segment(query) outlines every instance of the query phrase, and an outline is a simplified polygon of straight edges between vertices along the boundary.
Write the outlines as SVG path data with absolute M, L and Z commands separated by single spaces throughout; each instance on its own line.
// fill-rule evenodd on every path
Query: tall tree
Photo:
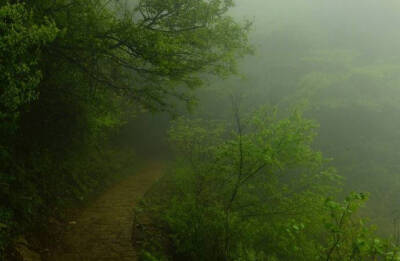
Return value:
M 224 76 L 236 72 L 236 59 L 250 52 L 247 38 L 250 23 L 237 23 L 227 13 L 234 3 L 229 0 L 141 0 L 137 1 L 105 0 L 6 0 L 0 3 L 0 254 L 11 238 L 40 224 L 64 206 L 68 200 L 81 198 L 101 185 L 111 174 L 119 172 L 121 160 L 107 137 L 122 124 L 126 109 L 174 112 L 174 104 L 179 100 L 191 105 L 194 100 L 191 90 L 201 86 L 206 75 Z

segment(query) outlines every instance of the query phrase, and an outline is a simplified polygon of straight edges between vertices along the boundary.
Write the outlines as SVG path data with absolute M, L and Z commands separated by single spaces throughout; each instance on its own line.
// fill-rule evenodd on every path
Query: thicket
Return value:
M 290 9 L 285 1 L 275 0 L 254 0 L 237 9 L 237 13 L 256 17 L 252 39 L 257 48 L 257 55 L 247 57 L 240 70 L 246 75 L 246 80 L 233 79 L 215 84 L 215 91 L 207 95 L 201 104 L 206 118 L 222 113 L 229 114 L 229 101 L 223 93 L 235 86 L 239 90 L 246 86 L 246 99 L 249 107 L 256 107 L 265 103 L 283 108 L 296 104 L 301 100 L 307 100 L 309 105 L 306 115 L 319 123 L 321 127 L 316 138 L 315 146 L 327 156 L 333 158 L 332 164 L 345 179 L 343 186 L 345 194 L 355 190 L 360 191 L 367 191 L 371 193 L 366 207 L 363 211 L 379 226 L 379 233 L 392 234 L 400 212 L 394 200 L 400 197 L 399 153 L 400 139 L 398 116 L 400 112 L 399 65 L 399 55 L 396 48 L 400 43 L 399 39 L 393 30 L 400 22 L 397 2 L 389 0 L 381 2 L 367 0 L 359 3 L 342 0 L 323 2 L 316 0 L 301 0 L 291 3 Z M 215 101 L 226 100 L 225 107 Z M 225 86 L 225 90 L 220 91 L 220 86 Z M 351 35 L 347 28 L 352 28 Z
M 127 167 L 131 167 L 131 154 L 127 148 L 117 147 L 114 141 L 119 127 L 130 117 L 142 111 L 173 111 L 175 102 L 179 100 L 190 104 L 194 101 L 190 90 L 202 85 L 201 75 L 212 74 L 223 76 L 235 72 L 236 58 L 251 52 L 247 44 L 248 23 L 239 24 L 226 14 L 229 8 L 233 5 L 232 1 L 176 0 L 172 1 L 156 0 L 124 1 L 88 0 L 0 0 L 0 7 L 0 259 L 18 235 L 40 232 L 49 217 L 57 217 L 65 207 L 85 198 Z
M 377 237 L 372 226 L 358 215 L 357 211 L 367 199 L 368 195 L 361 193 L 352 193 L 341 202 L 336 201 L 340 178 L 333 169 L 327 166 L 328 160 L 312 148 L 316 125 L 296 111 L 285 116 L 272 109 L 262 109 L 243 119 L 236 108 L 235 123 L 180 119 L 176 121 L 169 132 L 171 143 L 176 149 L 178 157 L 165 179 L 149 194 L 136 211 L 136 224 L 133 234 L 134 243 L 142 249 L 141 260 L 323 260 L 327 261 L 366 260 L 400 260 L 400 252 L 393 242 Z

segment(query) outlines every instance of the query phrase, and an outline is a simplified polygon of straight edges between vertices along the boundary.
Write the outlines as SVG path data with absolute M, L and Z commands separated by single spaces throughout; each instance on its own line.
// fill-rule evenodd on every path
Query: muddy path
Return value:
M 133 208 L 138 201 L 157 179 L 161 177 L 163 168 L 163 164 L 159 162 L 153 162 L 147 165 L 138 173 L 123 180 L 109 189 L 89 206 L 81 212 L 75 220 L 71 221 L 59 245 L 58 249 L 55 250 L 45 259 L 51 261 L 89 261 L 93 260 L 100 261 L 114 261 L 136 260 L 136 254 L 132 247 L 130 238 L 133 219 Z

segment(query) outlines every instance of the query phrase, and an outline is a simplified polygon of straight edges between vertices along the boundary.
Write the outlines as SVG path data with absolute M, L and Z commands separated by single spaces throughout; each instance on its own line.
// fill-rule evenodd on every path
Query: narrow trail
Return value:
M 133 208 L 138 201 L 156 180 L 161 177 L 163 166 L 160 162 L 152 163 L 147 165 L 143 170 L 132 176 L 125 179 L 108 190 L 91 205 L 84 210 L 82 212 L 65 233 L 60 248 L 53 252 L 47 260 L 56 261 L 89 261 L 93 260 L 100 261 L 128 261 L 136 260 L 135 250 L 132 247 L 130 238 L 133 219 Z

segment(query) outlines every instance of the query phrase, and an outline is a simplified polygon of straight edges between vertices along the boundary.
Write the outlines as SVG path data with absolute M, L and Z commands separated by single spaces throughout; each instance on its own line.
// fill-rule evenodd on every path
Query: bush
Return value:
M 236 130 L 222 124 L 179 119 L 170 131 L 170 137 L 180 156 L 165 178 L 148 196 L 136 213 L 137 227 L 144 227 L 140 245 L 143 250 L 156 256 L 166 256 L 170 260 L 330 260 L 367 260 L 377 258 L 400 258 L 399 254 L 389 241 L 376 238 L 373 233 L 373 229 L 357 216 L 357 210 L 367 198 L 365 194 L 352 194 L 342 204 L 328 198 L 335 195 L 335 185 L 339 185 L 339 178 L 332 169 L 325 167 L 325 159 L 311 148 L 315 125 L 296 112 L 285 118 L 278 119 L 276 112 L 264 109 L 259 111 L 244 121 L 238 117 Z M 140 229 L 135 229 L 134 241 L 140 233 Z

